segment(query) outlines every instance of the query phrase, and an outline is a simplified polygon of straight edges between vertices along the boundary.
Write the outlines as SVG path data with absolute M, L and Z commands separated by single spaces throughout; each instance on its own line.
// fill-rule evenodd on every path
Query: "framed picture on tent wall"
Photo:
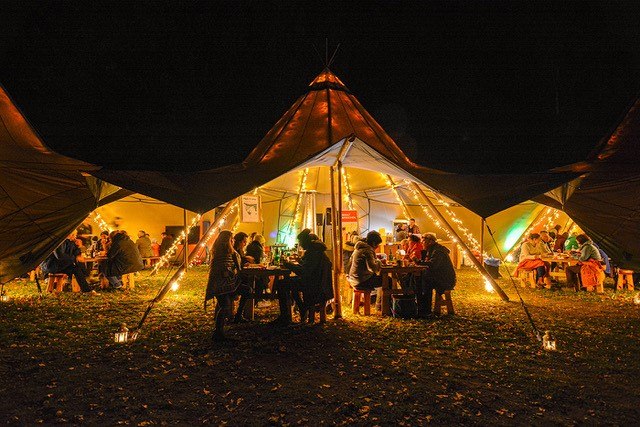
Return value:
M 244 223 L 254 223 L 261 222 L 261 212 L 260 195 L 245 195 L 240 197 L 241 212 L 241 216 L 240 221 Z

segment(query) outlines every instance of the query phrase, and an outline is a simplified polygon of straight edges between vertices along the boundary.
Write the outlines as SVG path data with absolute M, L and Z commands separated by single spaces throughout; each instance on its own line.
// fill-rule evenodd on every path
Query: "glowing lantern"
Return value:
M 122 323 L 121 328 L 120 326 L 120 331 L 116 332 L 114 336 L 114 341 L 117 343 L 123 343 L 127 342 L 129 333 L 129 329 L 127 328 L 126 323 Z
M 171 290 L 175 292 L 179 289 L 179 285 L 178 282 L 174 282 L 171 286 Z
M 2 290 L 1 294 L 0 292 L 0 301 L 3 302 L 8 302 L 10 298 L 9 297 L 8 295 L 7 295 L 5 290 Z
M 639 293 L 634 296 L 634 300 L 633 300 L 635 304 L 640 305 L 640 293 Z
M 495 292 L 494 291 L 491 281 L 487 278 L 485 278 L 485 290 L 491 293 Z
M 551 332 L 546 330 L 542 340 L 543 344 L 543 348 L 548 351 L 556 351 L 556 344 L 555 337 L 549 333 Z

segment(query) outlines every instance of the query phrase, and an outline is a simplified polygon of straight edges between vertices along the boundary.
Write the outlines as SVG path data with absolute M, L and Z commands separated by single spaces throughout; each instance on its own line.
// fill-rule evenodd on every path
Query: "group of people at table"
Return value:
M 552 271 L 561 268 L 564 260 L 569 259 L 575 261 L 575 265 L 566 265 L 564 269 L 567 285 L 578 291 L 584 288 L 595 287 L 607 275 L 611 273 L 609 258 L 604 251 L 600 248 L 585 234 L 574 235 L 567 232 L 559 233 L 561 226 L 556 224 L 554 231 L 543 230 L 538 233 L 530 233 L 519 249 L 518 264 L 515 271 L 515 276 L 522 270 L 535 271 L 536 283 L 539 287 L 551 288 L 553 279 L 551 275 Z
M 213 340 L 226 342 L 225 326 L 228 321 L 239 323 L 247 322 L 243 315 L 253 289 L 255 298 L 260 299 L 267 285 L 265 277 L 258 277 L 253 287 L 249 280 L 247 272 L 257 268 L 256 264 L 261 262 L 264 256 L 264 236 L 254 235 L 252 242 L 248 243 L 249 236 L 242 231 L 234 235 L 231 231 L 222 230 L 214 243 L 204 304 L 215 297 L 216 302 Z M 280 315 L 273 323 L 284 325 L 292 322 L 291 306 L 293 302 L 298 308 L 301 322 L 314 323 L 315 312 L 319 312 L 322 323 L 328 302 L 334 298 L 332 270 L 332 264 L 326 253 L 327 247 L 316 235 L 306 228 L 298 234 L 297 239 L 303 255 L 282 261 L 281 267 L 271 267 L 280 278 L 274 281 L 274 287 L 279 303 Z M 403 288 L 411 286 L 410 292 L 415 293 L 418 307 L 418 316 L 424 318 L 431 317 L 432 293 L 434 289 L 441 292 L 453 289 L 456 282 L 456 274 L 447 249 L 438 243 L 435 233 L 426 233 L 422 235 L 412 235 L 404 257 L 407 263 L 421 264 L 425 267 L 418 280 L 403 280 Z M 380 273 L 386 261 L 377 256 L 383 238 L 377 231 L 370 231 L 365 238 L 355 242 L 352 254 L 346 266 L 347 280 L 355 290 L 377 291 L 376 305 L 380 311 L 382 279 Z M 234 315 L 234 301 L 238 295 L 240 299 Z
M 100 233 L 99 237 L 78 233 L 86 231 L 80 228 L 71 233 L 39 266 L 41 272 L 46 276 L 50 274 L 66 274 L 69 282 L 74 276 L 82 292 L 97 295 L 96 287 L 106 288 L 98 282 L 91 284 L 88 279 L 94 263 L 98 266 L 99 274 L 103 276 L 107 282 L 110 289 L 119 290 L 123 289 L 122 275 L 133 273 L 144 269 L 143 254 L 147 255 L 146 246 L 151 247 L 151 241 L 144 231 L 139 231 L 137 241 L 133 241 L 125 230 L 117 230 L 110 232 L 104 231 Z

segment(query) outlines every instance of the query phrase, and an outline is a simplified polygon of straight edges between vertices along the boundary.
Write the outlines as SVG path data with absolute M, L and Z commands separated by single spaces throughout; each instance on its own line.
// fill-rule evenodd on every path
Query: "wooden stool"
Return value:
M 443 293 L 436 291 L 436 296 L 435 300 L 434 313 L 436 315 L 441 315 L 441 307 L 446 305 L 447 310 L 447 314 L 451 315 L 455 314 L 451 297 L 451 291 L 448 290 Z
M 525 287 L 528 282 L 531 288 L 536 288 L 536 271 L 534 270 L 519 270 L 518 273 L 518 278 L 520 278 L 522 282 L 522 286 Z
M 625 284 L 630 292 L 634 290 L 633 273 L 635 273 L 631 270 L 619 269 L 618 271 L 617 286 L 617 290 L 620 291 L 624 290 Z
M 62 292 L 65 284 L 67 280 L 67 275 L 62 273 L 57 274 L 49 274 L 48 279 L 47 292 Z M 80 286 L 72 280 L 71 285 L 72 283 L 72 292 L 80 292 Z
M 131 289 L 131 290 L 135 288 L 135 282 L 134 273 L 128 273 L 130 274 L 125 274 L 122 276 L 123 288 L 126 289 Z
M 371 297 L 371 291 L 359 290 L 354 289 L 352 297 L 352 304 L 353 314 L 359 314 L 359 310 L 360 306 L 364 306 L 364 315 L 366 316 L 370 315 Z

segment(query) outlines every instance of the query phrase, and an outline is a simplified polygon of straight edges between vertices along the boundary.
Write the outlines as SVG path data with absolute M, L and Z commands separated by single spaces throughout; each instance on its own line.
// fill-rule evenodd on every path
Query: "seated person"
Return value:
M 580 245 L 577 240 L 577 236 L 573 233 L 572 233 L 570 234 L 569 234 L 565 242 L 564 243 L 564 250 L 566 251 L 579 250 Z
M 554 243 L 553 250 L 555 252 L 563 252 L 565 243 L 569 236 L 569 232 L 563 232 L 565 233 L 558 234 L 556 235 L 556 239 Z
M 604 269 L 601 262 L 602 258 L 598 250 L 590 239 L 584 234 L 576 235 L 576 240 L 580 245 L 578 261 L 577 265 L 566 267 L 567 284 L 574 287 L 576 291 L 580 291 L 580 281 L 583 287 L 597 286 L 599 280 L 603 279 L 602 274 Z
M 415 262 L 421 260 L 422 256 L 423 245 L 422 245 L 420 236 L 415 234 L 411 234 L 408 239 L 408 246 L 406 250 L 406 253 L 403 258 L 411 262 Z
M 377 294 L 376 303 L 377 310 L 380 311 L 381 307 L 381 294 L 380 289 L 382 286 L 382 279 L 379 274 L 382 265 L 381 261 L 377 258 L 375 252 L 383 241 L 379 233 L 375 231 L 370 231 L 367 235 L 365 239 L 356 243 L 354 251 L 352 255 L 350 269 L 347 276 L 347 280 L 354 289 L 371 291 L 375 289 Z
M 265 238 L 260 234 L 254 234 L 252 242 L 246 246 L 246 256 L 253 258 L 254 262 L 259 264 L 262 263 L 265 258 L 264 249 Z M 255 277 L 255 287 L 254 291 L 256 300 L 262 300 L 268 283 L 268 278 L 264 277 Z
M 233 236 L 234 242 L 233 247 L 236 252 L 240 254 L 242 261 L 242 265 L 244 266 L 247 264 L 254 263 L 255 261 L 253 257 L 249 256 L 245 253 L 245 249 L 248 243 L 249 236 L 244 232 L 238 232 Z
M 517 276 L 519 270 L 536 270 L 536 285 L 551 287 L 550 273 L 550 264 L 540 259 L 544 255 L 551 254 L 550 250 L 540 239 L 540 235 L 537 233 L 531 233 L 528 238 L 521 246 L 519 261 L 519 263 L 513 275 Z
M 320 310 L 321 316 L 321 321 L 324 321 L 323 309 L 325 310 L 327 301 L 333 299 L 331 263 L 325 252 L 327 249 L 326 245 L 307 229 L 304 229 L 297 237 L 300 246 L 304 251 L 304 253 L 297 263 L 285 261 L 284 266 L 294 272 L 297 277 L 288 280 L 296 280 L 300 283 L 298 287 L 302 292 L 302 305 L 300 311 L 301 323 L 308 319 L 309 323 L 313 323 L 316 309 Z
M 553 250 L 553 244 L 552 239 L 550 235 L 550 233 L 545 230 L 541 230 L 539 233 L 540 235 L 540 239 L 543 244 L 546 245 L 550 252 Z
M 425 318 L 430 317 L 432 313 L 432 306 L 433 290 L 442 293 L 448 290 L 453 290 L 456 283 L 456 273 L 447 248 L 437 242 L 436 234 L 432 232 L 428 232 L 423 235 L 423 239 L 425 246 L 424 256 L 419 263 L 428 267 L 421 275 L 420 285 L 416 291 L 416 298 L 418 309 L 418 317 Z
M 142 258 L 135 244 L 125 232 L 121 231 L 113 231 L 110 235 L 110 239 L 111 243 L 107 251 L 107 259 L 105 263 L 103 272 L 113 289 L 121 290 L 123 285 L 122 280 L 122 275 L 132 273 L 144 269 Z
M 97 294 L 91 287 L 86 279 L 87 273 L 82 261 L 83 259 L 81 250 L 76 243 L 76 231 L 73 231 L 40 265 L 41 270 L 45 275 L 50 274 L 67 274 L 70 282 L 74 275 L 80 287 L 82 292 Z
M 109 236 L 109 232 L 107 231 L 102 231 L 100 234 L 99 239 L 96 243 L 95 247 L 95 251 L 96 255 L 101 256 L 106 256 L 106 253 L 108 249 L 108 247 L 110 243 Z

